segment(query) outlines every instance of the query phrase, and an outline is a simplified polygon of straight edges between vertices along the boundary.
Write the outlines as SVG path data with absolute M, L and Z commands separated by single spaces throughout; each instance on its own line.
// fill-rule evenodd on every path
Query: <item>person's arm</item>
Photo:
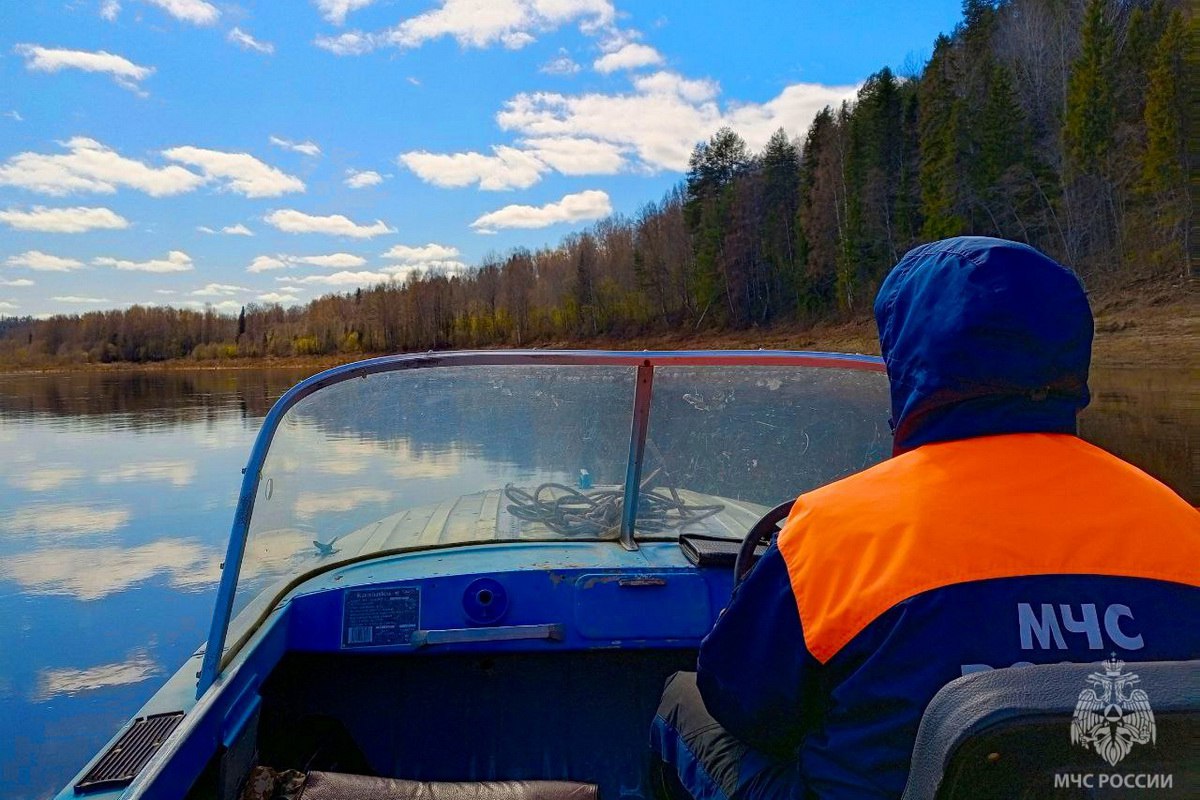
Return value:
M 765 753 L 783 758 L 791 757 L 802 741 L 806 728 L 805 696 L 813 692 L 817 662 L 806 650 L 797 606 L 783 557 L 773 544 L 733 594 L 729 605 L 700 646 L 697 683 L 707 709 L 722 726 L 740 740 Z M 806 715 L 811 716 L 815 709 L 809 708 Z

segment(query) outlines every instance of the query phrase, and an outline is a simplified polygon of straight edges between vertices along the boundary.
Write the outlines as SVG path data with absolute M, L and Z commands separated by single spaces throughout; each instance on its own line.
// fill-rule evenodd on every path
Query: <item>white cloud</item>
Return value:
M 304 192 L 305 186 L 301 180 L 270 166 L 247 153 L 232 153 L 189 146 L 182 146 L 163 151 L 163 155 L 170 159 L 200 168 L 206 179 L 223 181 L 225 189 L 253 198 L 274 197 L 290 192 Z
M 347 271 L 342 271 L 327 275 L 312 275 L 301 278 L 293 277 L 282 278 L 278 279 L 302 285 L 309 285 L 313 284 L 338 287 L 355 286 L 368 286 L 389 282 L 393 278 L 388 273 L 364 271 L 355 272 Z
M 167 273 L 189 271 L 194 268 L 192 260 L 186 253 L 176 250 L 168 251 L 166 259 L 153 259 L 141 262 L 104 257 L 93 258 L 92 263 L 97 266 L 106 266 L 125 271 L 134 271 L 154 273 Z
M 30 211 L 21 211 L 11 208 L 0 212 L 0 221 L 18 230 L 64 233 L 76 233 L 99 229 L 123 229 L 129 226 L 128 220 L 106 208 L 77 207 L 63 208 L 49 208 L 35 205 Z
M 619 48 L 602 56 L 593 63 L 593 67 L 596 71 L 606 74 L 621 70 L 628 70 L 661 64 L 664 60 L 660 53 L 652 47 L 639 43 L 631 42 L 625 44 Z
M 418 151 L 400 154 L 398 160 L 424 181 L 445 188 L 454 188 L 477 184 L 480 189 L 495 191 L 527 188 L 537 183 L 545 173 L 553 169 L 567 175 L 611 174 L 621 171 L 625 164 L 625 158 L 619 145 L 592 138 L 564 136 L 547 136 L 520 140 L 521 149 L 508 146 L 494 146 L 492 156 L 475 152 L 440 154 Z
M 468 266 L 457 258 L 460 254 L 458 248 L 432 243 L 421 246 L 413 246 L 397 245 L 382 254 L 383 258 L 396 259 L 399 263 L 383 267 L 381 271 L 390 275 L 396 280 L 403 280 L 415 275 L 435 274 L 450 275 L 461 274 L 469 270 Z
M 29 287 L 35 285 L 35 282 L 29 279 L 20 278 L 11 280 L 5 279 L 0 279 L 0 286 L 13 287 L 18 288 Z
M 496 118 L 501 127 L 531 139 L 564 137 L 594 139 L 634 153 L 646 168 L 684 171 L 694 145 L 727 124 L 740 133 L 752 149 L 760 149 L 776 128 L 802 133 L 822 107 L 853 97 L 857 87 L 798 83 L 787 87 L 776 97 L 765 103 L 733 104 L 723 111 L 718 102 L 719 86 L 713 81 L 688 79 L 666 71 L 635 77 L 632 91 L 614 94 L 590 93 L 571 95 L 556 93 L 521 93 L 507 102 Z
M 416 247 L 402 245 L 395 245 L 380 256 L 389 259 L 395 259 L 405 263 L 419 263 L 457 258 L 460 254 L 458 248 L 432 243 Z
M 220 17 L 220 11 L 213 5 L 203 0 L 144 0 L 142 1 L 159 7 L 178 20 L 202 26 L 214 23 Z
M 395 280 L 402 281 L 413 275 L 456 275 L 465 273 L 469 268 L 465 263 L 455 260 L 434 260 L 426 262 L 397 264 L 385 267 L 380 270 Z
M 370 5 L 376 0 L 315 0 L 315 5 L 327 21 L 335 25 L 340 25 L 344 24 L 347 14 Z
M 246 50 L 250 50 L 269 55 L 275 53 L 275 46 L 269 42 L 261 42 L 257 40 L 251 35 L 243 31 L 239 27 L 235 27 L 227 34 L 227 41 L 235 44 Z
M 604 191 L 590 190 L 578 193 L 566 195 L 561 200 L 538 207 L 526 205 L 510 205 L 484 215 L 472 222 L 471 227 L 482 233 L 490 233 L 502 228 L 540 228 L 563 222 L 574 222 L 598 219 L 612 213 L 612 207 L 608 196 Z
M 9 256 L 6 260 L 6 265 L 12 267 L 23 267 L 37 271 L 62 272 L 83 268 L 84 263 L 75 259 L 58 257 L 34 249 L 18 255 Z
M 361 171 L 353 169 L 346 170 L 347 177 L 344 182 L 347 187 L 357 189 L 380 184 L 384 179 L 378 172 L 369 170 Z
M 333 253 L 335 254 L 297 257 L 288 257 L 287 260 L 291 263 L 305 264 L 323 267 L 343 269 L 363 266 L 366 262 L 366 258 L 348 253 Z
M 220 313 L 225 313 L 232 314 L 238 312 L 244 304 L 239 301 L 233 300 L 218 301 L 220 302 L 202 301 L 185 301 L 183 305 L 195 308 L 210 309 Z
M 111 22 L 115 21 L 121 9 L 120 1 L 116 0 L 103 0 L 100 7 L 99 14 L 105 20 Z
M 416 48 L 432 40 L 449 37 L 465 48 L 482 48 L 498 44 L 509 49 L 521 49 L 536 40 L 535 34 L 555 30 L 563 25 L 578 22 L 583 30 L 593 31 L 611 24 L 616 14 L 610 0 L 490 0 L 486 4 L 474 0 L 441 0 L 437 8 L 402 21 L 391 29 L 373 33 L 356 31 L 333 37 L 319 37 L 315 44 L 339 55 L 360 55 L 382 46 Z
M 464 0 L 443 0 L 439 8 L 405 20 L 384 35 L 386 43 L 401 47 L 417 47 L 428 41 L 443 37 L 453 37 L 461 46 L 481 48 L 498 43 L 511 48 L 519 47 L 533 40 L 532 32 L 548 31 L 577 20 L 595 24 L 608 24 L 614 17 L 614 8 L 610 0 L 493 0 L 485 4 Z
M 269 292 L 258 295 L 256 299 L 263 302 L 272 303 L 283 304 L 296 302 L 298 299 L 295 295 L 286 293 Z
M 421 81 L 417 78 L 413 76 L 409 76 L 405 78 L 407 82 L 414 86 L 421 86 Z
M 130 658 L 123 662 L 100 665 L 84 669 L 62 668 L 45 668 L 40 671 L 38 677 L 38 688 L 32 699 L 41 702 L 60 695 L 73 695 L 106 687 L 130 685 L 142 682 L 161 673 L 161 668 L 143 651 L 136 651 Z
M 579 64 L 575 62 L 565 50 L 560 50 L 558 56 L 540 67 L 538 71 L 544 74 L 563 76 L 573 75 L 579 72 L 581 68 Z
M 124 527 L 132 516 L 130 509 L 122 507 L 110 507 L 75 504 L 37 504 L 17 509 L 7 513 L 0 527 L 15 535 L 32 535 L 42 537 L 75 536 L 110 533 Z
M 319 36 L 314 41 L 314 45 L 340 56 L 359 55 L 369 52 L 375 48 L 375 41 L 373 36 L 359 32 L 349 32 L 334 36 Z
M 112 303 L 113 301 L 107 298 L 102 298 L 72 295 L 56 296 L 51 298 L 55 301 L 74 304 L 103 304 Z
M 70 152 L 54 155 L 24 152 L 9 158 L 0 168 L 0 185 L 8 185 L 52 195 L 63 195 L 74 192 L 114 193 L 119 187 L 132 188 L 156 197 L 173 195 L 191 191 L 205 182 L 204 178 L 182 167 L 173 165 L 157 168 L 124 156 L 95 140 L 84 137 L 75 137 L 62 144 Z
M 256 257 L 248 268 L 247 272 L 256 273 L 285 268 L 297 265 L 310 265 L 329 268 L 344 269 L 362 266 L 366 263 L 366 259 L 357 255 L 342 252 L 340 253 L 306 256 L 299 256 L 279 254 L 272 256 L 264 255 Z
M 154 72 L 153 68 L 138 65 L 121 56 L 103 51 L 86 51 L 52 48 L 29 44 L 19 44 L 14 47 L 15 53 L 24 57 L 26 68 L 33 71 L 56 72 L 66 69 L 78 69 L 83 71 L 109 74 L 120 86 L 139 92 L 139 82 L 150 76 Z
M 20 308 L 20 306 L 11 302 L 7 301 L 0 301 L 0 309 L 5 310 L 16 310 Z
M 286 262 L 278 258 L 265 255 L 261 255 L 254 258 L 247 271 L 251 273 L 257 273 L 277 269 L 281 269 L 287 266 Z
M 23 122 L 24 119 L 20 113 L 16 110 L 9 110 L 2 115 L 13 120 L 16 122 Z
M 356 238 L 371 238 L 375 236 L 394 233 L 394 229 L 385 224 L 381 219 L 366 226 L 355 223 L 346 217 L 338 214 L 325 216 L 311 215 L 292 209 L 282 209 L 270 213 L 263 219 L 269 224 L 281 231 L 291 233 L 318 233 Z
M 424 151 L 407 152 L 399 155 L 399 162 L 411 170 L 424 181 L 442 187 L 462 187 L 477 183 L 480 189 L 492 191 L 527 188 L 538 182 L 547 167 L 542 161 L 527 152 L 508 146 L 495 146 L 491 156 L 475 152 L 447 154 L 437 154 Z
M 299 143 L 272 135 L 269 138 L 269 142 L 273 145 L 286 149 L 301 153 L 308 156 L 315 157 L 320 155 L 321 151 L 318 145 L 310 141 L 300 142 Z
M 524 31 L 503 33 L 499 38 L 504 47 L 511 50 L 518 50 L 536 41 L 536 37 Z
M 548 166 L 565 175 L 580 175 L 613 174 L 620 172 L 625 165 L 625 158 L 620 147 L 613 143 L 587 138 L 562 137 L 522 139 L 521 144 L 525 150 Z
M 253 291 L 244 287 L 233 285 L 214 283 L 210 283 L 205 286 L 189 293 L 194 296 L 211 296 L 215 297 L 224 296 L 228 296 Z
M 229 235 L 252 236 L 255 234 L 243 224 L 239 223 L 237 224 L 222 227 L 219 231 L 207 226 L 198 226 L 197 231 L 204 233 L 214 235 L 219 233 Z

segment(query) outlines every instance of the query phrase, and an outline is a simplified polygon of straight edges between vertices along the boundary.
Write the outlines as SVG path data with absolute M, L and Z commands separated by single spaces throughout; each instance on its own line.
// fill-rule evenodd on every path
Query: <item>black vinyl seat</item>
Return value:
M 561 781 L 424 782 L 348 774 L 313 771 L 307 774 L 300 800 L 598 800 L 598 787 L 593 784 Z
M 1200 798 L 1200 661 L 1117 664 L 1059 664 L 1001 669 L 966 675 L 944 686 L 929 704 L 920 723 L 904 800 L 989 800 L 993 798 L 1050 799 L 1120 797 L 1143 794 Z M 1104 704 L 1105 683 L 1111 691 L 1120 684 L 1121 694 L 1114 704 Z M 1098 750 L 1096 739 L 1109 744 L 1107 761 Z M 1125 738 L 1125 743 L 1112 743 L 1113 733 Z

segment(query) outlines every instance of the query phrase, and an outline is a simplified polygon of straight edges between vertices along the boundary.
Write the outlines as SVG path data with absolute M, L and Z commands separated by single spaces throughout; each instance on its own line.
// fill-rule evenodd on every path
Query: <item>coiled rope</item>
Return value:
M 620 488 L 600 488 L 584 492 L 561 483 L 549 482 L 540 485 L 531 493 L 510 483 L 505 486 L 505 495 L 510 502 L 507 509 L 513 516 L 526 521 L 543 524 L 552 531 L 567 536 L 600 536 L 619 527 L 624 503 L 624 490 Z M 724 510 L 723 504 L 702 505 L 685 502 L 674 487 L 652 489 L 646 488 L 658 473 L 657 469 L 643 483 L 638 495 L 638 512 L 634 528 L 642 532 L 663 532 L 699 522 Z

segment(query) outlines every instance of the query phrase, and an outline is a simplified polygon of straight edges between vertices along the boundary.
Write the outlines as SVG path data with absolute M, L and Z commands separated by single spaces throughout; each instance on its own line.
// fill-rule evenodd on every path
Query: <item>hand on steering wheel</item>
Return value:
M 779 530 L 779 523 L 786 519 L 795 503 L 794 498 L 778 505 L 762 516 L 748 532 L 737 555 L 734 566 L 734 588 L 738 586 L 757 562 L 759 557 L 757 551 L 759 545 L 767 545 Z

